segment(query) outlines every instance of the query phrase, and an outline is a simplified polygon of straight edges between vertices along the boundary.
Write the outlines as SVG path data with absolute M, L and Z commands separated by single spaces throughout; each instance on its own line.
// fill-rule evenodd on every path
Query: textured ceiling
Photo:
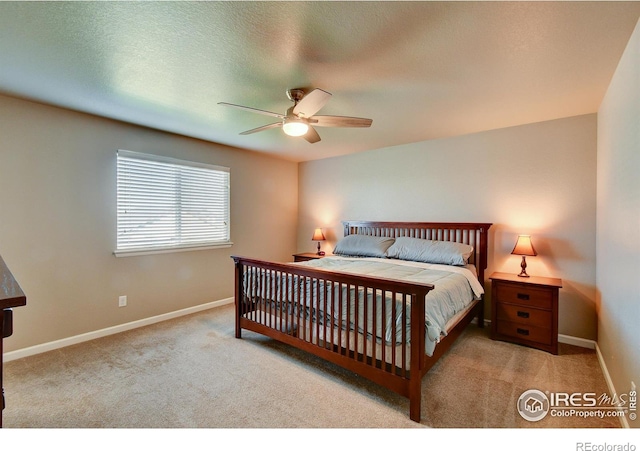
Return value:
M 316 2 L 0 2 L 0 92 L 197 138 L 273 154 L 296 162 L 595 112 L 640 15 L 640 2 Z M 293 87 L 320 87 L 334 95 L 319 114 L 373 118 L 372 128 L 318 128 L 323 141 L 314 144 L 284 135 L 278 128 L 240 137 L 240 132 L 272 122 L 274 118 L 217 105 L 223 101 L 281 113 L 291 105 L 284 92 Z

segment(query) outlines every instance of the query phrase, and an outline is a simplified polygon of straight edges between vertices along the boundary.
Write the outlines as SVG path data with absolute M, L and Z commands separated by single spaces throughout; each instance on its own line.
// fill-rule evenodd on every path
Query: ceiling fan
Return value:
M 281 127 L 288 136 L 301 136 L 310 143 L 320 142 L 321 138 L 313 126 L 324 127 L 370 127 L 373 119 L 339 116 L 318 116 L 314 115 L 330 100 L 332 93 L 317 88 L 308 92 L 302 88 L 294 88 L 286 91 L 287 96 L 294 104 L 284 115 L 268 111 L 219 101 L 220 105 L 229 106 L 268 116 L 277 117 L 280 121 L 242 132 L 241 135 L 246 135 L 274 128 Z

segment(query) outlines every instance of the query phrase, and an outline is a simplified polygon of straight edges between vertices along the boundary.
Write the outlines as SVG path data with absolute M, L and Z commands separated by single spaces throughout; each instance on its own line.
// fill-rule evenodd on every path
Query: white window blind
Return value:
M 230 172 L 229 168 L 185 161 L 128 151 L 119 150 L 117 156 L 117 244 L 116 255 L 125 255 L 199 248 L 230 246 L 230 197 L 229 188 Z

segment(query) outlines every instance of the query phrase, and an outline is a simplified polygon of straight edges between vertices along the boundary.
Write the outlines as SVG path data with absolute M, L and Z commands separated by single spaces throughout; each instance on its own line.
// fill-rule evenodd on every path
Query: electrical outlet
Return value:
M 127 297 L 126 295 L 124 296 L 119 296 L 118 303 L 119 307 L 123 307 L 127 306 Z

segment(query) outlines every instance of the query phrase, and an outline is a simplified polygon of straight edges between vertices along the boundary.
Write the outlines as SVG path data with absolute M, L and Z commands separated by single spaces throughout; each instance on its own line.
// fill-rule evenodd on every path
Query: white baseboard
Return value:
M 211 302 L 188 308 L 151 317 L 87 333 L 21 349 L 4 353 L 3 356 L 5 362 L 22 358 L 38 354 L 76 344 L 103 337 L 168 320 L 232 303 L 234 302 L 234 297 Z
M 596 342 L 593 340 L 560 334 L 558 334 L 558 342 L 585 348 L 592 349 L 596 349 Z
M 614 385 L 609 373 L 603 356 L 596 342 L 595 350 L 596 348 L 596 354 L 606 382 L 609 391 L 609 395 L 613 397 L 617 392 Z M 620 421 L 622 428 L 630 428 L 626 415 L 620 415 Z

